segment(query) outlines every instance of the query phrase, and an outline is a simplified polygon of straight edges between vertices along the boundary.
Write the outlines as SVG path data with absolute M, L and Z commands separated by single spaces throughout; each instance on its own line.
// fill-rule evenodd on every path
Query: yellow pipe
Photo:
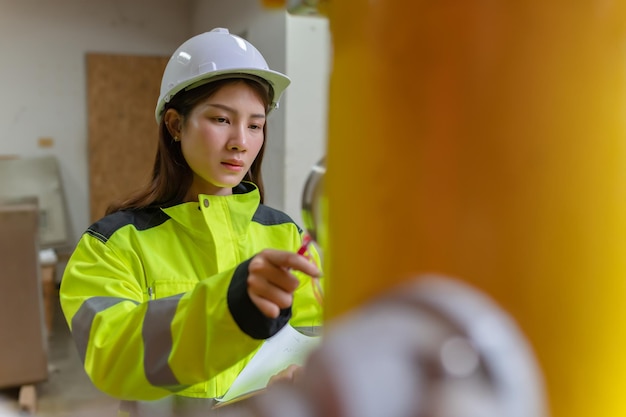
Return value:
M 545 375 L 552 417 L 626 417 L 626 320 L 626 3 L 602 0 L 561 1 L 529 0 L 520 2 L 380 1 L 330 1 L 329 17 L 334 49 L 330 96 L 329 134 L 326 184 L 329 211 L 328 282 L 327 308 L 330 319 L 363 304 L 395 285 L 424 272 L 438 272 L 465 280 L 489 294 L 515 318 L 533 345 Z

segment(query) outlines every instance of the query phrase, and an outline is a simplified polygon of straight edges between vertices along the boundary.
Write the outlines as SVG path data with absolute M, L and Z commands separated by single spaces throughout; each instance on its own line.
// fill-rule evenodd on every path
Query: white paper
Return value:
M 268 338 L 246 366 L 240 373 L 225 395 L 216 401 L 225 402 L 251 392 L 265 388 L 271 377 L 293 364 L 303 366 L 308 355 L 319 343 L 320 336 L 307 336 L 294 329 L 291 325 L 287 324 L 280 331 L 270 338 Z

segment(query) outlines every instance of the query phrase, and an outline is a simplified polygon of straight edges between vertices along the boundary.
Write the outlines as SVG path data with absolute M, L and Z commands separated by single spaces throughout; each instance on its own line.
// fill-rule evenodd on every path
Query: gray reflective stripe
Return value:
M 130 301 L 138 304 L 136 301 L 122 298 L 104 297 L 92 297 L 84 302 L 72 319 L 72 334 L 81 360 L 84 364 L 92 326 L 96 314 L 112 306 L 125 301 Z
M 173 391 L 178 391 L 187 387 L 179 383 L 169 365 L 168 359 L 172 349 L 173 343 L 170 325 L 175 315 L 182 294 L 148 302 L 148 308 L 144 320 L 142 330 L 142 335 L 144 343 L 144 370 L 147 380 L 152 384 Z
M 198 416 L 216 417 L 221 414 L 221 410 L 217 409 L 212 409 L 216 402 L 213 398 L 201 398 L 185 397 L 175 395 L 153 401 L 129 401 L 121 400 L 119 408 L 123 416 L 134 417 L 175 416 L 178 417 L 200 417 Z

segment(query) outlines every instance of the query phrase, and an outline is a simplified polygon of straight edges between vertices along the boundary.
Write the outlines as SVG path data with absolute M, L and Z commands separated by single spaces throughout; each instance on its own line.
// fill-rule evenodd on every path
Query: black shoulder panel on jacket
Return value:
M 303 231 L 293 220 L 292 218 L 283 212 L 272 208 L 263 204 L 260 204 L 257 209 L 252 219 L 252 221 L 268 226 L 273 225 L 278 225 L 288 223 L 292 223 L 297 227 L 299 232 Z
M 162 224 L 170 218 L 170 217 L 159 208 L 147 208 L 139 210 L 125 210 L 113 213 L 106 216 L 90 226 L 85 232 L 105 242 L 119 229 L 130 224 L 140 231 L 149 229 Z

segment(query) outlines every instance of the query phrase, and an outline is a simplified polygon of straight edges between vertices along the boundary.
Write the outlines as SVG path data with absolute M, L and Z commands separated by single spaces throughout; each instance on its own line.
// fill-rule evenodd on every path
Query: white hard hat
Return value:
M 198 85 L 215 77 L 226 78 L 231 75 L 235 79 L 238 74 L 244 76 L 256 76 L 266 81 L 273 90 L 273 100 L 270 106 L 270 110 L 276 107 L 280 96 L 290 83 L 290 79 L 286 75 L 270 69 L 262 55 L 252 44 L 240 37 L 229 33 L 228 29 L 222 28 L 216 28 L 208 32 L 202 33 L 191 38 L 182 44 L 172 55 L 164 71 L 161 84 L 160 95 L 155 111 L 156 120 L 159 124 L 165 104 L 178 92 L 197 83 Z

